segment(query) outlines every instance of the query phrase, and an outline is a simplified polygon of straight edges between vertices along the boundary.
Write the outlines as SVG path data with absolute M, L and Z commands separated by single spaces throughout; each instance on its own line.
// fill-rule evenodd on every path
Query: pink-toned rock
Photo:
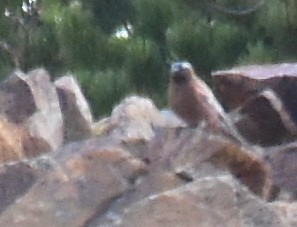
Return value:
M 149 196 L 123 208 L 120 212 L 111 217 L 109 221 L 105 220 L 90 226 L 130 226 L 146 226 L 202 226 L 208 227 L 217 226 L 285 226 L 283 221 L 276 211 L 264 202 L 251 194 L 230 176 L 224 175 L 225 176 L 203 178 L 175 189 L 165 191 L 159 194 Z
M 283 218 L 283 220 L 287 222 L 287 225 L 285 226 L 297 226 L 297 203 L 295 202 L 294 202 L 291 203 L 279 201 L 281 202 L 276 202 L 272 203 L 272 207 L 276 210 L 275 211 L 279 213 L 279 216 Z
M 29 160 L 20 167 L 4 167 L 3 176 L 0 169 L 0 186 L 3 181 L 3 191 L 13 188 L 15 182 L 7 183 L 6 179 L 16 179 L 21 183 L 16 185 L 21 189 L 11 194 L 1 203 L 0 226 L 86 226 L 90 227 L 109 226 L 249 226 L 294 226 L 294 209 L 277 206 L 273 203 L 265 202 L 267 198 L 273 200 L 271 194 L 275 188 L 280 187 L 294 194 L 292 179 L 290 175 L 282 176 L 294 172 L 294 155 L 292 151 L 294 144 L 290 145 L 288 152 L 280 152 L 270 148 L 262 148 L 236 142 L 224 134 L 215 133 L 202 126 L 197 128 L 182 128 L 178 125 L 171 127 L 171 118 L 163 116 L 149 99 L 138 97 L 129 97 L 114 109 L 111 116 L 107 118 L 98 126 L 101 132 L 95 138 L 74 142 L 54 152 Z
M 39 171 L 27 163 L 20 162 L 18 163 L 14 163 L 7 165 L 2 165 L 0 168 L 0 213 L 9 205 L 16 201 L 20 197 L 27 192 L 28 189 L 34 184 L 36 180 L 39 175 Z
M 43 176 L 39 178 L 35 185 L 21 198 L 2 213 L 0 217 L 0 226 L 53 226 L 57 227 L 62 226 L 85 226 L 94 215 L 100 215 L 109 205 L 113 201 L 131 188 L 133 180 L 144 172 L 144 164 L 120 148 L 114 147 L 109 143 L 104 140 L 95 139 L 77 143 L 73 143 L 54 154 L 48 156 L 54 166 Z
M 136 96 L 130 96 L 121 101 L 113 110 L 110 117 L 102 120 L 101 122 L 97 123 L 94 127 L 95 134 L 99 135 L 103 133 L 113 134 L 113 136 L 120 138 L 123 142 L 134 141 L 149 141 L 155 134 L 154 129 L 160 127 L 177 127 L 184 126 L 184 122 L 179 119 L 172 116 L 172 113 L 166 114 L 160 112 L 155 105 L 150 99 Z M 175 120 L 169 120 L 173 118 Z
M 0 85 L 0 113 L 20 130 L 24 136 L 21 138 L 24 149 L 30 147 L 34 147 L 41 152 L 51 149 L 56 149 L 63 143 L 62 133 L 63 127 L 62 116 L 56 91 L 50 80 L 50 78 L 47 72 L 41 69 L 37 69 L 26 75 L 18 71 L 14 72 L 9 78 Z M 28 153 L 36 153 L 35 152 L 28 151 Z M 36 142 L 39 144 L 31 144 Z
M 251 191 L 262 196 L 265 190 L 267 178 L 267 165 L 262 161 L 261 154 L 261 149 L 256 147 L 240 145 L 227 138 L 212 134 L 198 128 L 199 129 L 181 129 L 161 130 L 152 141 L 149 145 L 150 147 L 146 158 L 150 163 L 150 169 L 155 170 L 159 168 L 176 173 L 182 177 L 187 173 L 194 178 L 209 175 L 216 175 L 218 171 L 226 171 L 230 172 L 244 184 L 249 187 Z
M 0 117 L 0 163 L 3 163 L 9 161 L 19 160 L 25 157 L 23 152 L 22 145 L 22 134 L 21 132 L 16 125 L 9 123 L 4 117 Z
M 159 197 L 163 198 L 163 194 L 180 191 L 187 185 L 195 185 L 195 191 L 199 187 L 203 187 L 206 179 L 213 179 L 212 188 L 216 188 L 217 195 L 221 197 L 223 203 L 228 203 L 237 199 L 233 195 L 228 198 L 224 196 L 226 192 L 220 186 L 217 180 L 222 177 L 234 175 L 233 181 L 237 180 L 248 195 L 252 197 L 253 192 L 259 196 L 266 197 L 267 183 L 268 178 L 266 165 L 261 159 L 261 151 L 253 147 L 242 147 L 228 138 L 212 134 L 201 128 L 194 129 L 182 128 L 175 129 L 158 129 L 154 137 L 148 144 L 149 148 L 146 150 L 146 154 L 143 158 L 147 165 L 147 174 L 138 180 L 133 191 L 127 195 L 125 195 L 107 211 L 104 215 L 98 216 L 91 221 L 91 226 L 133 226 L 137 225 L 148 226 L 157 226 L 161 225 L 160 220 L 164 220 L 164 226 L 171 226 L 175 220 L 177 227 L 185 222 L 184 226 L 197 225 L 197 218 L 201 219 L 201 223 L 205 222 L 205 226 L 209 225 L 211 226 L 218 221 L 223 221 L 216 215 L 222 211 L 216 211 L 212 212 L 210 207 L 205 210 L 201 208 L 206 206 L 212 206 L 212 200 L 207 200 L 208 205 L 196 203 L 196 197 L 184 199 L 179 199 L 175 197 L 166 199 L 166 205 L 160 205 L 158 200 L 156 207 L 146 204 L 150 207 L 138 207 L 138 205 L 152 201 L 148 198 L 154 197 L 155 198 Z M 226 214 L 224 221 L 232 226 L 239 226 L 239 219 L 227 219 L 231 214 Z M 230 205 L 235 211 L 241 213 L 236 206 Z M 150 209 L 159 211 L 150 213 Z M 158 213 L 155 220 L 152 215 Z M 226 190 L 230 192 L 236 190 L 230 189 Z M 185 212 L 178 214 L 181 210 L 185 210 Z M 251 212 L 248 216 L 256 215 Z M 138 219 L 142 216 L 142 220 Z M 268 217 L 260 217 L 264 219 Z
M 259 144 L 263 146 L 268 146 L 277 145 L 292 140 L 296 137 L 297 133 L 297 127 L 295 123 L 291 118 L 283 104 L 281 100 L 272 90 L 268 89 L 269 90 L 265 90 L 258 95 L 243 103 L 241 107 L 231 113 L 232 118 L 240 133 L 250 142 L 255 144 Z
M 91 126 L 93 119 L 89 105 L 81 91 L 77 81 L 75 80 L 73 76 L 64 76 L 55 81 L 55 86 L 57 90 L 64 121 L 64 142 L 66 143 L 71 141 L 82 140 L 80 139 L 90 138 L 92 134 Z
M 296 142 L 282 146 L 278 146 L 271 148 L 267 149 L 265 153 L 266 160 L 270 163 L 270 167 L 273 187 L 277 189 L 278 194 L 275 195 L 276 198 L 281 197 L 285 197 L 284 199 L 297 199 L 297 181 L 296 177 L 297 167 L 296 163 L 297 161 L 297 143 Z M 283 198 L 278 198 L 281 199 Z
M 264 65 L 255 65 L 238 67 L 228 70 L 217 71 L 212 74 L 213 76 L 215 88 L 222 103 L 229 109 L 233 109 L 240 106 L 244 102 L 256 95 L 264 89 L 270 88 L 276 92 L 279 95 L 294 121 L 297 122 L 297 97 L 297 73 L 297 63 L 282 63 L 284 64 Z

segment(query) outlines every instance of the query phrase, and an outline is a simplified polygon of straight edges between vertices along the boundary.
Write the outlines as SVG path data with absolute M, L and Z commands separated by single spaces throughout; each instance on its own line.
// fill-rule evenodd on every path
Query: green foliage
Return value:
M 135 8 L 132 0 L 85 0 L 83 1 L 87 8 L 91 10 L 95 16 L 94 19 L 104 32 L 110 34 L 114 32 L 116 28 L 122 25 L 126 25 L 131 22 L 135 19 Z
M 72 69 L 87 68 L 91 69 L 96 68 L 97 64 L 101 62 L 102 55 L 100 55 L 100 51 L 101 47 L 106 45 L 106 39 L 100 34 L 95 26 L 90 23 L 91 19 L 91 15 L 89 11 L 83 9 L 79 3 L 74 3 L 67 7 L 63 7 L 55 19 L 55 26 L 57 35 L 57 39 L 61 48 L 60 49 L 61 58 L 66 62 L 66 68 Z
M 258 42 L 254 44 L 249 44 L 247 45 L 248 53 L 245 55 L 239 58 L 238 63 L 241 65 L 268 63 L 275 63 L 278 58 L 277 53 L 275 50 L 269 49 L 267 47 L 266 48 L 262 42 Z
M 213 65 L 213 60 L 209 48 L 211 45 L 211 28 L 204 23 L 196 23 L 188 20 L 184 20 L 176 24 L 169 29 L 167 37 L 168 37 L 168 42 L 171 49 L 175 58 L 179 59 L 183 59 L 187 60 L 196 66 L 200 71 L 205 72 L 209 72 L 211 69 L 211 65 Z
M 12 56 L 16 56 L 20 63 L 21 68 L 25 71 L 35 67 L 44 67 L 55 75 L 60 75 L 68 71 L 75 72 L 97 116 L 106 114 L 118 100 L 129 93 L 134 92 L 151 97 L 160 106 L 166 105 L 166 94 L 168 66 L 173 60 L 187 60 L 193 64 L 195 68 L 209 82 L 209 73 L 214 70 L 232 66 L 236 64 L 255 64 L 296 60 L 297 54 L 297 0 L 271 0 L 257 8 L 260 0 L 138 0 L 38 0 L 33 2 L 28 0 L 2 0 L 0 6 L 0 77 L 7 74 L 18 64 Z M 22 9 L 23 2 L 34 7 L 31 11 Z M 119 30 L 128 33 L 123 38 L 118 37 Z M 247 14 L 241 12 L 257 7 Z M 8 44 L 10 52 L 6 50 L 4 44 Z
M 163 86 L 164 78 L 164 67 L 162 63 L 162 59 L 157 46 L 152 42 L 140 39 L 130 43 L 128 47 L 128 53 L 126 57 L 125 68 L 128 76 L 132 85 L 136 91 L 143 93 L 153 94 L 154 92 L 158 92 L 162 90 Z
M 108 70 L 110 71 L 99 71 L 95 72 L 85 71 L 75 71 L 73 75 L 76 75 L 78 80 L 81 85 L 83 90 L 86 97 L 89 101 L 92 108 L 93 114 L 96 116 L 101 116 L 106 114 L 110 112 L 114 104 L 117 103 L 129 93 L 131 89 L 129 86 L 126 75 L 121 71 L 114 71 Z
M 210 47 L 210 51 L 215 64 L 211 65 L 210 71 L 211 70 L 232 66 L 239 56 L 245 49 L 247 40 L 247 35 L 245 30 L 239 27 L 234 24 L 227 24 L 218 22 L 213 25 L 211 33 L 212 44 Z
M 136 5 L 138 12 L 137 22 L 135 25 L 136 32 L 138 32 L 141 36 L 146 37 L 160 44 L 164 44 L 166 38 L 165 35 L 166 31 L 172 22 L 173 20 L 172 0 L 162 0 L 164 1 L 156 0 L 140 0 L 136 1 Z
M 211 72 L 211 71 L 220 67 L 225 67 L 231 65 L 238 57 L 244 49 L 246 44 L 246 39 L 244 31 L 243 31 L 235 25 L 223 24 L 219 22 L 212 25 L 208 24 L 204 21 L 197 23 L 191 23 L 191 21 L 186 20 L 173 26 L 168 33 L 168 41 L 175 56 L 182 59 L 186 59 L 194 64 L 202 73 L 207 74 Z

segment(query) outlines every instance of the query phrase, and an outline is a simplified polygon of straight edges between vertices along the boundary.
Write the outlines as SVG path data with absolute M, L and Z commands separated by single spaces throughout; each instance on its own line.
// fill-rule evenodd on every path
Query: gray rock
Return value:
M 92 130 L 91 128 L 93 119 L 89 105 L 87 101 L 82 93 L 77 81 L 75 80 L 73 76 L 64 76 L 55 81 L 55 86 L 57 90 L 60 104 L 63 116 L 64 124 L 64 142 L 66 143 L 68 142 L 90 138 L 92 134 Z
M 224 106 L 231 110 L 238 107 L 243 103 L 265 89 L 269 88 L 276 92 L 276 94 L 280 97 L 293 120 L 297 123 L 297 63 L 281 63 L 283 64 L 263 65 L 255 65 L 235 67 L 235 68 L 228 70 L 217 71 L 212 74 L 214 81 L 215 89 L 220 99 Z
M 63 140 L 62 136 L 63 128 L 62 116 L 56 91 L 50 80 L 50 78 L 47 72 L 41 69 L 37 69 L 26 75 L 18 71 L 14 72 L 9 78 L 0 85 L 0 114 L 4 116 L 8 121 L 17 126 L 18 130 L 20 130 L 22 135 L 22 142 L 24 153 L 29 155 L 56 149 L 62 144 Z
M 284 106 L 281 100 L 272 90 L 268 89 L 269 90 L 265 90 L 258 95 L 243 103 L 241 107 L 231 113 L 234 122 L 237 127 L 238 131 L 251 143 L 258 144 L 263 146 L 267 146 L 278 145 L 287 142 L 296 138 L 297 132 L 297 127 Z

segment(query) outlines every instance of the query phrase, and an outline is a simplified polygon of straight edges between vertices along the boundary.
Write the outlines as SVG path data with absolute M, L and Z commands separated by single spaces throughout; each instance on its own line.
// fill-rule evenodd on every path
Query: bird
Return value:
M 223 132 L 223 134 L 234 137 L 239 141 L 244 140 L 237 131 L 226 114 L 223 108 L 208 85 L 196 74 L 191 64 L 186 61 L 172 63 L 170 72 L 168 98 L 170 108 L 190 127 L 194 128 L 198 126 L 203 122 L 205 122 L 207 128 L 215 132 Z
M 219 127 L 221 118 L 224 113 L 223 109 L 213 94 L 211 90 L 205 82 L 197 76 L 192 66 L 189 62 L 174 62 L 171 66 L 169 90 L 169 104 L 172 110 L 191 127 L 197 127 L 203 120 L 211 128 L 215 129 Z

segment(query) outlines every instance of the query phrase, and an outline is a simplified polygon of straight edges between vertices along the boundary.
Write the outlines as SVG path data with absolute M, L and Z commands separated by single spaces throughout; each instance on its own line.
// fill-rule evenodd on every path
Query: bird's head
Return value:
M 171 65 L 170 80 L 176 84 L 180 85 L 184 84 L 188 82 L 192 79 L 195 74 L 192 65 L 188 62 L 176 62 Z

